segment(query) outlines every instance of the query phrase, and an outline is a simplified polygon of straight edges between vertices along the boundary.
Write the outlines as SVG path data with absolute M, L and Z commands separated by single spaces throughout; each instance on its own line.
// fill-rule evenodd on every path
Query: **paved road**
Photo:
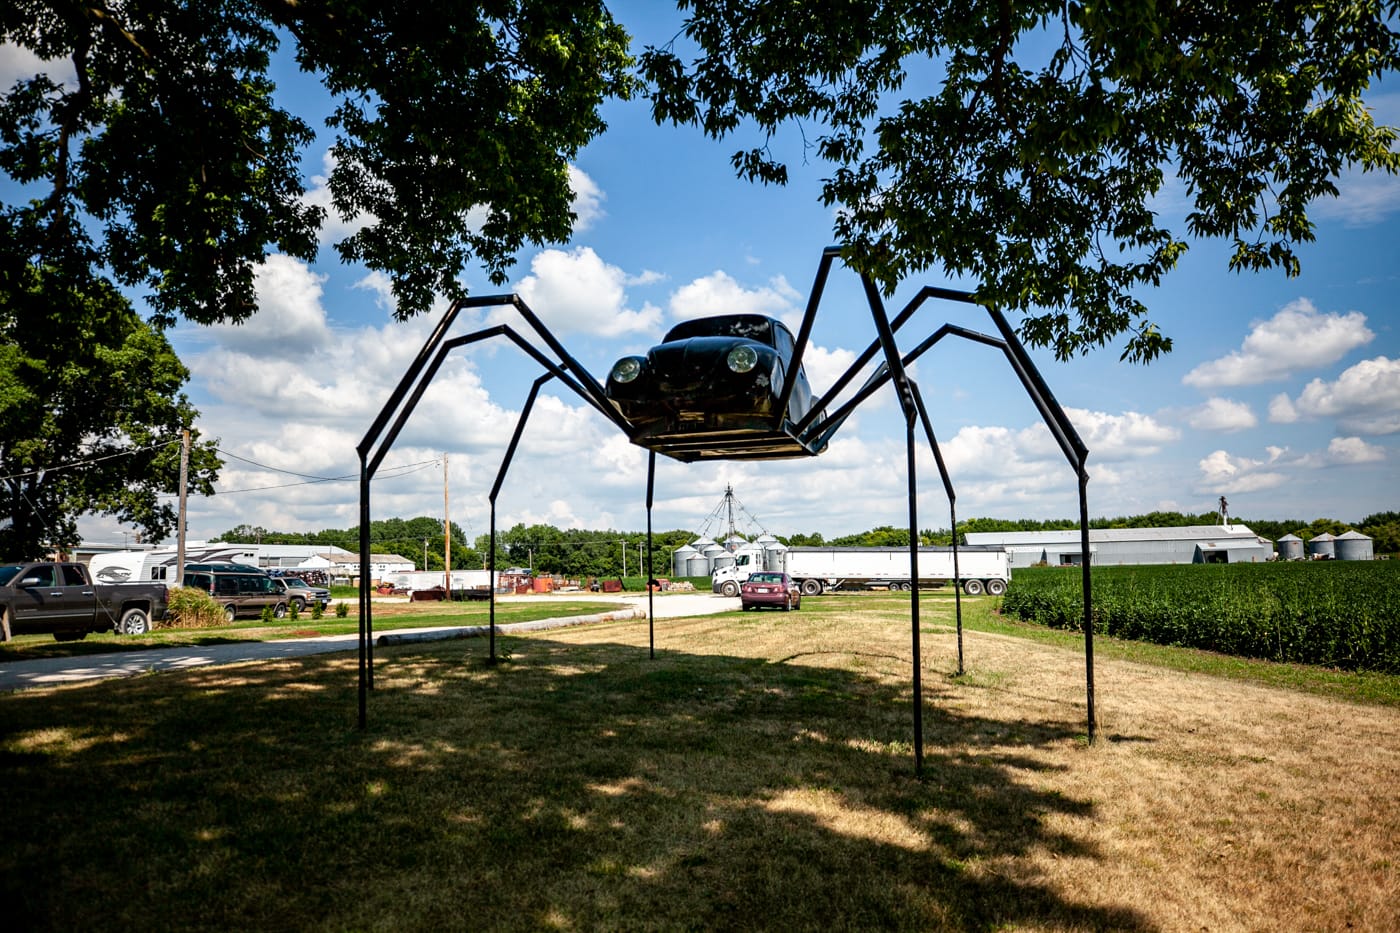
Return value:
M 358 650 L 358 634 L 352 634 L 262 642 L 249 642 L 211 646 L 156 648 L 63 658 L 51 658 L 0 664 L 0 692 L 137 675 L 211 665 L 306 656 L 316 654 Z M 647 618 L 647 596 L 599 596 L 595 594 L 562 594 L 561 598 L 617 602 L 617 612 L 497 625 L 497 630 L 505 633 L 537 630 L 623 618 Z M 661 595 L 654 599 L 656 618 L 674 618 L 711 614 L 739 608 L 739 600 L 706 593 Z M 376 636 L 376 645 L 485 635 L 485 626 L 400 629 Z

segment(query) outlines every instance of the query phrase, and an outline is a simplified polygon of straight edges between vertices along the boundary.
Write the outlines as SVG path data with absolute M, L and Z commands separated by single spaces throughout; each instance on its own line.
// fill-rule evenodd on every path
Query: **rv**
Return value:
M 105 583 L 138 582 L 151 581 L 177 585 L 182 581 L 176 580 L 177 549 L 173 547 L 162 547 L 151 550 L 123 551 L 95 555 L 89 563 L 89 569 L 95 581 Z M 233 544 L 188 545 L 185 550 L 185 565 L 200 563 L 235 563 L 258 566 L 258 554 L 254 546 Z

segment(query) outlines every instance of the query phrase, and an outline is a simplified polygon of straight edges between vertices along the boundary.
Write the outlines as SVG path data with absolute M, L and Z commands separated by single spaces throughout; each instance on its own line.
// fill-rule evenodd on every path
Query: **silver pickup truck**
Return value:
M 146 583 L 95 584 L 83 564 L 63 562 L 31 562 L 0 565 L 0 640 L 7 641 L 16 635 L 32 633 L 52 633 L 57 641 L 79 641 L 90 632 L 115 631 L 120 634 L 143 634 L 150 630 L 152 623 L 166 618 L 167 592 L 164 584 Z

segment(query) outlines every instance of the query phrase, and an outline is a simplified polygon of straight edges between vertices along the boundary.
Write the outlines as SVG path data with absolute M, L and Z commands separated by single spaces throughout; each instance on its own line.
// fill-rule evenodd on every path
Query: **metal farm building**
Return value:
M 1123 565 L 1262 562 L 1273 558 L 1273 544 L 1240 524 L 1161 528 L 1095 529 L 1089 530 L 1089 544 L 1093 565 Z M 1002 546 L 1007 550 L 1013 569 L 1039 565 L 1077 565 L 1082 563 L 1081 539 L 1078 528 L 1059 531 L 967 533 L 966 538 L 968 545 Z

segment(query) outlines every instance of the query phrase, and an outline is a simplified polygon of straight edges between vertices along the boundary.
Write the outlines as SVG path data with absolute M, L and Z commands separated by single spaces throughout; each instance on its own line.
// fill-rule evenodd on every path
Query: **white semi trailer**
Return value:
M 406 590 L 411 594 L 416 591 L 443 587 L 445 574 L 441 571 L 410 571 L 383 574 L 380 583 Z M 491 572 L 486 570 L 462 570 L 454 569 L 451 573 L 451 587 L 454 592 L 460 591 L 488 593 L 491 585 Z
M 739 553 L 734 565 L 717 569 L 712 576 L 712 591 L 730 596 L 738 595 L 740 584 L 753 572 L 766 569 L 785 571 L 799 584 L 804 595 L 815 596 L 828 589 L 884 587 L 905 590 L 912 589 L 909 548 L 899 547 L 793 547 L 771 556 L 781 560 L 782 567 L 761 567 L 762 554 Z M 922 587 L 941 586 L 956 580 L 968 595 L 1003 594 L 1010 579 L 1009 557 L 1003 546 L 966 546 L 958 547 L 958 571 L 955 575 L 952 547 L 920 547 L 918 561 L 918 585 Z

